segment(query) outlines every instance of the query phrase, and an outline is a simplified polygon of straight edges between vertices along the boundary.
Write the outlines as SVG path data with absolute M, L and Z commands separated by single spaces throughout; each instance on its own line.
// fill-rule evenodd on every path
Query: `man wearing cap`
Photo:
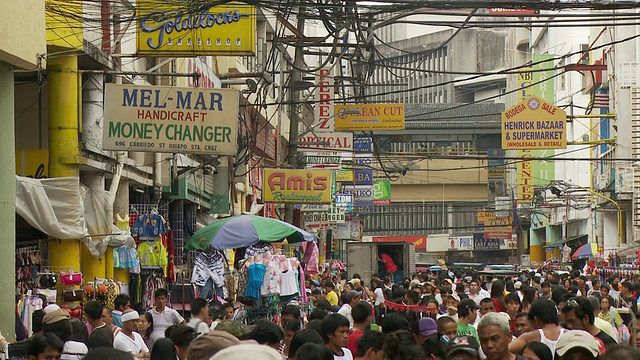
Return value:
M 214 355 L 225 348 L 243 343 L 256 343 L 250 340 L 242 342 L 228 332 L 216 330 L 213 330 L 208 333 L 193 340 L 188 348 L 187 355 L 187 359 L 192 360 L 209 360 Z
M 479 345 L 477 341 L 474 337 L 468 336 L 460 336 L 462 337 L 457 337 L 448 342 L 446 346 L 446 353 L 447 359 L 474 360 L 479 360 L 480 358 Z
M 477 316 L 477 311 L 480 307 L 471 299 L 467 298 L 462 300 L 458 303 L 457 310 L 458 317 L 457 328 L 457 336 L 471 336 L 478 340 L 478 335 L 476 329 L 473 325 L 475 323 Z
M 435 320 L 429 317 L 422 317 L 416 324 L 414 328 L 413 334 L 417 344 L 420 345 L 429 337 L 437 334 L 438 330 L 437 329 L 437 324 Z
M 351 312 L 354 322 L 352 329 L 353 332 L 349 335 L 347 343 L 347 347 L 353 354 L 357 353 L 357 342 L 363 335 L 366 330 L 369 329 L 371 322 L 372 307 L 368 302 L 362 301 L 354 305 Z
M 572 330 L 565 333 L 559 338 L 556 349 L 555 359 L 568 360 L 578 359 L 583 360 L 597 359 L 599 354 L 599 345 L 595 338 L 585 331 L 581 330 Z
M 355 290 L 349 290 L 345 295 L 345 299 L 346 301 L 338 311 L 338 313 L 344 316 L 348 319 L 350 324 L 350 328 L 352 328 L 354 324 L 354 320 L 352 316 L 352 307 L 356 304 L 360 302 L 361 298 L 361 293 Z
M 136 310 L 128 309 L 123 312 L 121 319 L 123 325 L 120 332 L 115 336 L 113 345 L 115 349 L 127 352 L 131 354 L 136 358 L 141 359 L 149 358 L 149 351 L 141 335 L 134 331 L 137 327 L 139 320 L 139 315 Z
M 83 358 L 88 351 L 87 346 L 82 342 L 71 340 L 73 331 L 69 315 L 65 310 L 58 308 L 46 313 L 43 318 L 43 334 L 53 333 L 64 342 L 62 354 L 60 359 L 65 360 L 78 360 Z

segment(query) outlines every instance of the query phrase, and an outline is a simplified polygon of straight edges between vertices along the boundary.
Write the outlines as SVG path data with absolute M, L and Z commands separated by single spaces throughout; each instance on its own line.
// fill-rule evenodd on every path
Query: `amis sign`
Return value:
M 265 202 L 311 203 L 331 203 L 331 170 L 300 170 L 278 169 L 265 169 L 263 179 L 264 179 L 263 196 Z
M 223 5 L 213 6 L 208 2 L 182 1 L 138 0 L 136 4 L 137 34 L 137 54 L 152 57 L 181 56 L 210 55 L 254 55 L 256 46 L 255 35 L 256 22 L 255 7 L 240 3 L 227 3 Z

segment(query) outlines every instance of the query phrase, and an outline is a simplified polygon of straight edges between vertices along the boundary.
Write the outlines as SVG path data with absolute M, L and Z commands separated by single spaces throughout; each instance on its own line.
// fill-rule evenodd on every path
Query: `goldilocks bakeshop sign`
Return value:
M 136 5 L 138 23 L 137 28 L 137 54 L 156 57 L 177 56 L 212 55 L 255 55 L 255 32 L 256 26 L 255 7 L 235 2 L 214 6 L 204 1 L 175 1 L 139 0 Z
M 106 84 L 103 136 L 103 149 L 119 151 L 135 151 L 232 155 L 236 154 L 239 102 L 239 95 L 237 90 L 210 89 Z

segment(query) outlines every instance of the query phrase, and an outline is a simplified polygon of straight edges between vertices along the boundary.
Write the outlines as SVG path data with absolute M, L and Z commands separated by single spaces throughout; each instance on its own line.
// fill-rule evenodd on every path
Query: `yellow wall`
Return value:
M 434 159 L 430 160 L 423 160 L 411 165 L 405 176 L 401 176 L 398 180 L 392 182 L 392 186 L 400 184 L 483 184 L 485 188 L 483 192 L 487 192 L 488 175 L 487 162 L 483 160 L 463 160 L 441 159 Z
M 84 46 L 83 43 L 83 24 L 81 20 L 83 15 L 83 2 L 79 1 L 57 0 L 46 0 L 47 7 L 46 16 L 46 37 L 47 45 L 58 48 L 67 49 L 75 49 L 82 50 Z
M 6 62 L 16 67 L 26 69 L 32 69 L 37 66 L 38 60 L 38 54 L 46 54 L 45 29 L 45 8 L 44 1 L 38 0 L 24 0 L 16 1 L 8 0 L 1 2 L 0 19 L 0 61 Z
M 432 201 L 436 202 L 446 201 L 487 201 L 487 184 L 468 185 L 458 184 L 445 184 L 443 189 L 443 184 L 407 185 L 399 185 L 392 181 L 391 194 L 392 202 L 409 202 Z

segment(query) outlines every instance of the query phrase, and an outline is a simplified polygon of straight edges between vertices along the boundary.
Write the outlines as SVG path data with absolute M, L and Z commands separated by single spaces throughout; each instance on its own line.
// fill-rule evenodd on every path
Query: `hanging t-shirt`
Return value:
M 116 214 L 116 219 L 115 224 L 117 228 L 124 231 L 129 232 L 131 231 L 130 222 L 130 218 L 128 214 L 126 214 L 123 216 L 119 215 L 121 214 Z
M 140 261 L 140 266 L 167 266 L 167 255 L 165 247 L 158 241 L 152 242 L 152 243 L 145 241 L 140 243 L 137 250 Z
M 268 266 L 264 276 L 263 281 L 260 292 L 261 296 L 268 296 L 275 295 L 280 293 L 280 273 L 278 267 L 277 261 L 271 261 Z
M 131 231 L 133 236 L 138 236 L 142 241 L 151 240 L 155 240 L 164 233 L 165 229 L 165 221 L 163 217 L 158 214 L 146 215 L 148 214 L 143 214 L 137 218 Z
M 278 268 L 279 272 L 280 284 L 280 292 L 281 296 L 289 296 L 297 294 L 298 290 L 296 276 L 295 272 L 290 263 L 288 259 L 285 259 L 286 263 L 286 271 L 280 271 L 283 269 Z

